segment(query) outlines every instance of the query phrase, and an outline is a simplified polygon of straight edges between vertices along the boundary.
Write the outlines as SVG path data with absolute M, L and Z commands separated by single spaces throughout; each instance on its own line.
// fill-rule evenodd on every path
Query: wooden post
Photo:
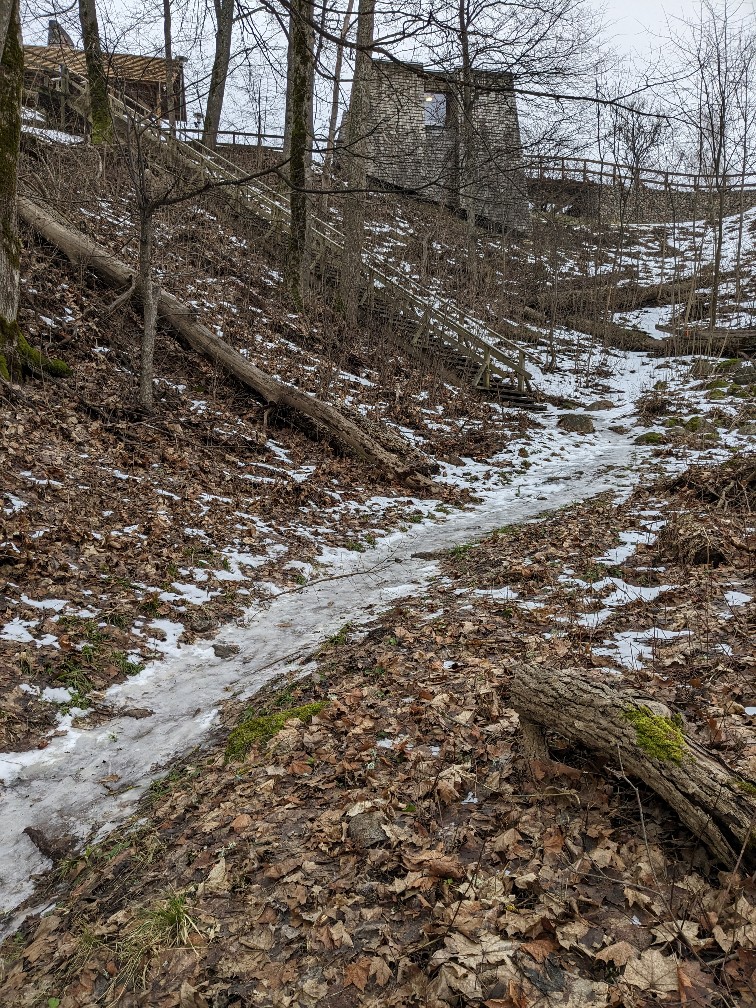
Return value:
M 70 90 L 69 70 L 64 64 L 60 64 L 60 85 L 61 89 L 60 96 L 60 120 L 61 130 L 65 132 L 65 124 L 66 126 L 65 115 L 66 107 Z

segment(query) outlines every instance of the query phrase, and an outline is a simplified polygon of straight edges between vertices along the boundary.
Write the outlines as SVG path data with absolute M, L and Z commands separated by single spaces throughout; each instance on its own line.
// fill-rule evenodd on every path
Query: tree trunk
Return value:
M 143 308 L 143 330 L 141 342 L 139 395 L 140 406 L 146 412 L 152 412 L 154 408 L 154 355 L 157 313 L 158 290 L 153 283 L 151 270 L 153 222 L 153 214 L 147 209 L 142 209 L 140 216 L 139 265 L 139 288 L 141 292 Z
M 756 820 L 756 786 L 723 763 L 694 739 L 677 717 L 658 701 L 581 670 L 566 670 L 524 665 L 516 669 L 511 688 L 511 704 L 524 721 L 541 725 L 572 741 L 605 754 L 610 766 L 641 780 L 667 802 L 693 834 L 700 838 L 716 861 L 731 867 L 742 862 L 747 868 L 756 862 L 756 846 L 753 833 Z
M 13 0 L 1 0 L 0 5 L 0 54 L 3 52 L 11 22 L 16 11 L 17 5 Z
M 197 320 L 191 307 L 165 291 L 161 291 L 156 299 L 158 313 L 195 351 L 208 357 L 253 391 L 264 401 L 307 419 L 306 429 L 328 437 L 356 454 L 374 463 L 390 476 L 416 487 L 433 488 L 427 473 L 438 469 L 425 460 L 421 463 L 408 445 L 386 447 L 357 423 L 331 405 L 280 381 L 258 368 Z M 19 211 L 24 220 L 44 238 L 66 255 L 71 262 L 86 267 L 111 286 L 125 289 L 134 281 L 133 270 L 119 259 L 84 235 L 64 225 L 26 198 L 19 198 Z M 138 278 L 134 290 L 141 299 L 143 295 Z
M 354 0 L 348 0 L 336 53 L 334 69 L 334 75 L 327 138 L 327 143 L 323 165 L 323 188 L 329 188 L 331 181 L 331 173 L 337 128 L 341 78 L 345 43 L 349 32 L 354 4 Z
M 216 35 L 214 59 L 208 95 L 202 140 L 203 145 L 214 148 L 216 144 L 229 69 L 235 6 L 235 0 L 214 0 L 216 19 Z
M 175 85 L 175 79 L 173 63 L 172 40 L 171 0 L 163 0 L 163 19 L 166 77 L 166 101 L 170 136 L 175 138 L 176 130 Z
M 108 81 L 104 57 L 102 50 L 100 33 L 95 0 L 79 0 L 79 14 L 87 71 L 91 125 L 91 139 L 94 144 L 108 143 L 112 138 L 113 126 L 108 94 Z
M 374 35 L 375 0 L 359 0 L 358 6 L 355 68 L 347 122 L 345 159 L 349 189 L 343 200 L 343 230 L 344 238 L 339 293 L 347 323 L 352 326 L 356 324 L 361 274 L 367 176 L 367 128 L 370 114 L 369 103 L 369 82 L 371 70 L 371 47 Z
M 18 0 L 12 1 L 0 62 L 0 308 L 0 378 L 9 379 L 8 351 L 16 346 L 20 334 L 17 322 L 20 274 L 20 244 L 18 234 L 16 201 L 21 125 L 20 111 L 23 81 L 23 55 Z
M 288 143 L 291 221 L 286 269 L 288 286 L 295 304 L 300 305 L 308 271 L 306 258 L 307 238 L 308 197 L 306 191 L 311 152 L 311 120 L 313 101 L 313 37 L 312 20 L 314 13 L 313 0 L 294 0 L 290 7 L 286 124 Z
M 724 237 L 723 230 L 723 225 L 726 206 L 726 193 L 724 180 L 720 180 L 716 201 L 714 232 L 714 239 L 715 243 L 713 273 L 709 317 L 710 349 L 711 354 L 711 342 L 718 318 L 718 310 L 723 242 Z
M 459 180 L 460 208 L 465 212 L 467 245 L 466 268 L 468 288 L 474 297 L 478 276 L 477 213 L 474 195 L 478 167 L 476 163 L 474 75 L 469 34 L 471 19 L 469 0 L 458 0 L 458 20 L 461 56 L 458 136 L 459 134 Z

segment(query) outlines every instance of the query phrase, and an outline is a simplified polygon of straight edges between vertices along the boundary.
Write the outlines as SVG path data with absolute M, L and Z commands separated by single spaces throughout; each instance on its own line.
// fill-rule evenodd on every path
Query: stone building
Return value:
M 465 117 L 460 71 L 444 72 L 426 70 L 421 64 L 373 59 L 368 88 L 369 111 L 365 130 L 369 177 L 388 187 L 403 190 L 474 216 L 478 223 L 508 230 L 528 230 L 529 208 L 512 74 L 475 71 L 471 91 L 472 114 Z

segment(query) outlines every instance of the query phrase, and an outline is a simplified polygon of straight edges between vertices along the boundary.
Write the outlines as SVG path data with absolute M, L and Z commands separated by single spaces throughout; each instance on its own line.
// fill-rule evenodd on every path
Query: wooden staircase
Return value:
M 535 355 L 493 331 L 452 303 L 425 289 L 418 279 L 408 277 L 375 254 L 365 251 L 362 264 L 363 303 L 386 320 L 395 339 L 412 354 L 437 366 L 448 380 L 497 401 L 540 412 L 547 408 L 536 400 L 527 361 L 537 362 Z M 145 108 L 129 98 L 110 95 L 114 118 L 139 130 L 141 137 L 151 140 L 166 157 L 176 159 L 200 182 L 228 183 L 239 179 L 239 185 L 221 185 L 215 191 L 226 199 L 236 211 L 247 212 L 282 237 L 290 227 L 290 213 L 287 198 L 260 179 L 245 181 L 245 173 L 230 161 L 196 141 L 186 142 L 171 136 Z M 343 247 L 343 234 L 326 221 L 316 217 L 309 226 L 313 262 L 321 273 L 334 279 Z M 87 83 L 71 75 L 71 97 L 80 113 Z

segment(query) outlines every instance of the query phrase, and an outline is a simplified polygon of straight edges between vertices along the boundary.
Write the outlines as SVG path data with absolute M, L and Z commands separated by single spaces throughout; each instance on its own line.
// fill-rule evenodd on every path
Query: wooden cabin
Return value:
M 25 103 L 45 113 L 51 124 L 63 123 L 65 116 L 65 96 L 68 90 L 67 76 L 86 77 L 85 52 L 74 47 L 67 33 L 55 22 L 50 22 L 47 46 L 24 45 L 24 79 Z M 166 84 L 166 63 L 165 58 L 106 52 L 103 57 L 110 85 L 116 93 L 133 99 L 158 118 L 168 119 L 168 106 Z M 173 98 L 176 121 L 186 121 L 186 104 L 183 66 L 185 57 L 173 59 Z

